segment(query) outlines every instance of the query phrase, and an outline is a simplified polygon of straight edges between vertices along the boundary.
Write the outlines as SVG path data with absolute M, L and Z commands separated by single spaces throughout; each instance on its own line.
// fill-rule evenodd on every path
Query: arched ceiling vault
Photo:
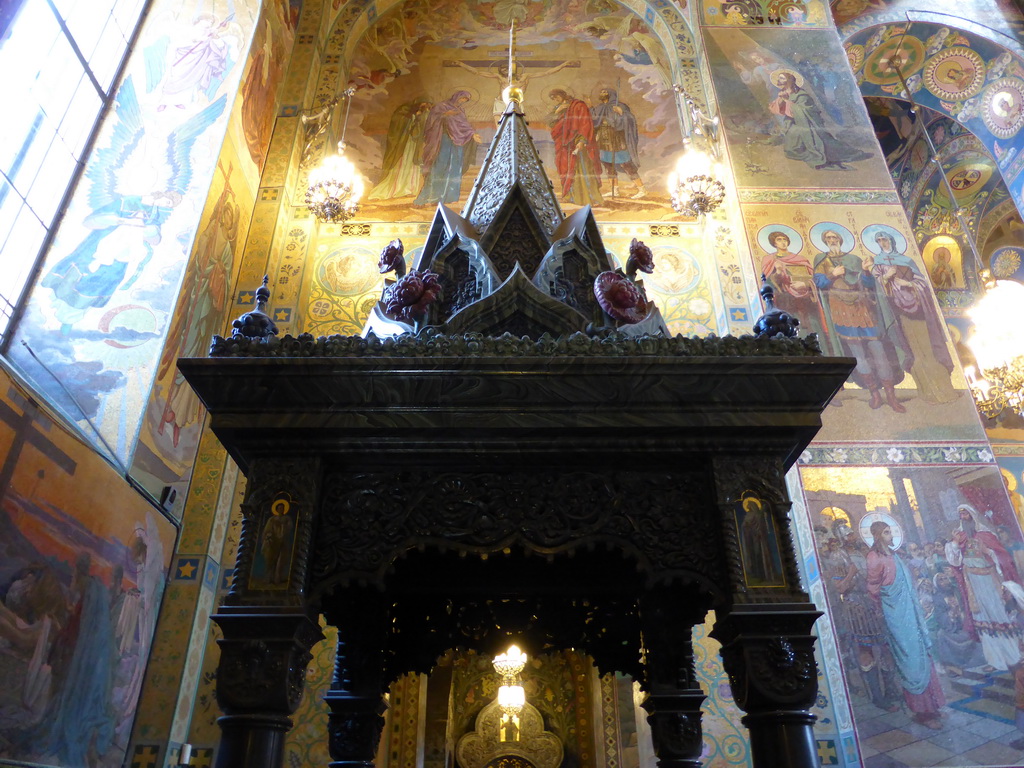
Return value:
M 999 267 L 1001 257 L 1024 227 L 1020 214 L 1024 207 L 1024 56 L 1019 41 L 974 21 L 937 13 L 900 10 L 898 3 L 881 8 L 849 0 L 832 6 L 850 64 L 869 109 L 901 199 L 925 260 L 941 238 L 956 239 L 964 249 L 963 268 L 973 281 L 974 261 L 954 211 L 963 212 L 983 266 Z M 1024 26 L 1024 18 L 980 19 L 1010 30 Z M 911 98 L 937 152 L 937 162 L 930 161 L 932 151 L 911 108 Z M 953 186 L 952 196 L 943 177 Z
M 864 26 L 849 22 L 843 29 L 856 28 L 844 41 L 849 61 L 863 96 L 867 98 L 912 100 L 918 105 L 946 118 L 970 132 L 991 157 L 1018 209 L 1024 209 L 1024 57 L 1007 47 L 1005 36 L 991 29 L 987 38 L 972 30 L 979 25 L 938 14 L 916 14 L 911 18 Z M 935 22 L 932 17 L 948 22 L 963 21 L 963 27 Z

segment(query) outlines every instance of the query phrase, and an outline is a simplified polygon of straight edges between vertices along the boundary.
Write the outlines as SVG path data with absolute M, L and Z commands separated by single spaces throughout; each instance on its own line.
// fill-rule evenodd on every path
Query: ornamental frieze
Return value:
M 315 580 L 379 580 L 396 557 L 412 547 L 426 545 L 440 549 L 484 553 L 515 545 L 540 553 L 557 553 L 606 541 L 620 545 L 649 573 L 662 578 L 690 574 L 710 584 L 725 583 L 717 513 L 704 497 L 701 472 L 560 472 L 462 473 L 457 472 L 331 473 L 326 477 L 313 558 Z

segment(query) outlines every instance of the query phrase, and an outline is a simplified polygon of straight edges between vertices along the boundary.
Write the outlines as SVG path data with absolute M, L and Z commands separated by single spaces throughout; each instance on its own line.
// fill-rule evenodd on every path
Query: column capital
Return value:
M 734 698 L 740 708 L 749 713 L 784 710 L 804 710 L 812 707 L 817 695 L 817 670 L 814 654 L 815 637 L 811 632 L 815 620 L 822 614 L 813 604 L 738 605 L 717 620 L 711 635 L 722 644 L 721 653 L 725 669 L 729 676 Z
M 222 653 L 218 668 L 216 692 L 218 704 L 227 715 L 255 714 L 286 717 L 295 711 L 301 700 L 307 664 L 311 658 L 310 650 L 323 636 L 318 623 L 305 613 L 285 613 L 224 607 L 210 618 L 220 626 L 224 636 L 217 641 Z

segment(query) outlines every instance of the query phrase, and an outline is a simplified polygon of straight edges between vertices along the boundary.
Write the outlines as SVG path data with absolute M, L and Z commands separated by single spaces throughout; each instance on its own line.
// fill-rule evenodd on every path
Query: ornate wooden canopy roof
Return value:
M 822 357 L 814 338 L 671 338 L 631 267 L 614 273 L 589 208 L 563 221 L 531 143 L 521 113 L 509 108 L 463 217 L 441 207 L 422 255 L 406 287 L 431 286 L 416 315 L 396 315 L 383 300 L 375 316 L 396 335 L 356 337 L 277 337 L 261 305 L 238 321 L 233 338 L 215 337 L 210 358 L 179 360 L 179 367 L 209 411 L 209 425 L 247 477 L 243 528 L 232 589 L 216 617 L 224 631 L 218 698 L 224 710 L 224 764 L 280 765 L 253 747 L 287 726 L 304 653 L 317 634 L 313 616 L 321 612 L 339 631 L 338 667 L 331 693 L 331 751 L 337 765 L 370 767 L 383 689 L 406 670 L 428 671 L 449 647 L 489 651 L 513 637 L 538 651 L 573 647 L 591 654 L 601 671 L 628 671 L 645 686 L 657 751 L 665 767 L 695 768 L 700 755 L 700 691 L 691 666 L 690 630 L 712 606 L 737 702 L 750 713 L 756 766 L 774 764 L 778 752 L 806 768 L 816 763 L 809 708 L 816 690 L 811 627 L 818 613 L 800 586 L 783 476 L 821 426 L 820 413 L 845 381 L 854 361 Z M 613 317 L 599 302 L 599 268 L 637 301 L 634 313 Z M 762 328 L 792 327 L 787 318 L 773 316 Z

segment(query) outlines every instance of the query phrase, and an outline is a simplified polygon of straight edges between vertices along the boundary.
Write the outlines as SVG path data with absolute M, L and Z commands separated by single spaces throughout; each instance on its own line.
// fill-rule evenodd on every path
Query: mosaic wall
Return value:
M 854 82 L 834 62 L 836 39 L 832 30 L 766 29 L 734 29 L 713 27 L 706 30 L 706 47 L 736 184 L 740 187 L 763 188 L 792 188 L 794 179 L 800 179 L 800 188 L 883 188 L 889 186 L 889 176 L 869 125 L 865 125 L 863 107 Z
M 160 357 L 133 459 L 131 474 L 156 495 L 165 486 L 172 486 L 183 499 L 194 461 L 205 414 L 200 403 L 176 367 L 177 358 L 205 356 L 212 335 L 222 333 L 230 324 L 236 264 L 249 224 L 253 203 L 233 142 L 229 136 L 222 151 L 207 206 L 201 219 L 191 262 L 186 272 L 168 331 L 168 338 Z
M 236 18 L 223 9 L 189 30 L 188 44 L 148 32 L 126 81 L 86 185 L 90 193 L 123 183 L 136 152 L 164 176 L 184 162 L 194 167 L 184 204 L 119 195 L 119 217 L 104 219 L 95 195 L 72 206 L 62 253 L 46 266 L 24 335 L 75 391 L 121 457 L 131 455 L 138 414 L 145 414 L 132 470 L 153 489 L 182 481 L 200 447 L 164 615 L 175 627 L 159 633 L 129 757 L 133 765 L 172 765 L 179 745 L 188 740 L 211 765 L 217 737 L 213 696 L 217 653 L 207 616 L 231 575 L 242 484 L 169 364 L 177 355 L 199 353 L 207 337 L 245 310 L 263 273 L 272 275 L 272 312 L 283 332 L 357 333 L 383 284 L 374 264 L 382 244 L 399 235 L 411 252 L 421 247 L 438 200 L 460 210 L 491 136 L 510 19 L 520 25 L 520 71 L 530 128 L 566 212 L 591 203 L 607 246 L 621 262 L 632 236 L 653 246 L 657 268 L 645 281 L 674 333 L 746 333 L 757 314 L 756 277 L 763 271 L 827 351 L 856 358 L 858 371 L 825 414 L 825 428 L 792 477 L 797 536 L 808 590 L 829 613 L 818 625 L 821 671 L 817 734 L 822 765 L 1021 765 L 1015 689 L 1021 662 L 1005 639 L 1019 636 L 1020 498 L 1024 452 L 990 447 L 967 392 L 957 357 L 957 324 L 942 315 L 931 285 L 968 286 L 961 247 L 929 237 L 899 206 L 905 178 L 924 218 L 966 200 L 977 205 L 979 233 L 1000 206 L 979 156 L 951 124 L 944 129 L 951 164 L 966 182 L 951 199 L 915 179 L 910 148 L 898 195 L 844 57 L 857 64 L 858 49 L 843 50 L 819 0 L 625 4 L 599 0 L 457 3 L 435 8 L 415 0 L 393 6 L 334 2 L 313 9 L 268 4 L 263 17 Z M 536 695 L 583 765 L 651 765 L 645 730 L 627 681 L 590 678 L 571 661 L 537 676 Z M 713 99 L 721 114 L 730 199 L 703 227 L 670 211 L 663 177 L 679 146 L 680 122 L 672 82 Z M 306 176 L 327 143 L 320 107 L 349 81 L 356 87 L 348 133 L 349 152 L 369 184 L 359 218 L 343 226 L 316 225 L 299 206 Z M 707 689 L 705 759 L 711 767 L 748 764 L 747 738 L 706 626 L 696 634 L 699 673 Z M 289 764 L 326 763 L 323 692 L 330 677 L 333 641 L 318 646 L 287 749 Z M 213 54 L 226 49 L 225 70 L 177 107 L 156 63 L 200 43 Z M 409 727 L 427 695 L 408 679 L 394 695 L 381 761 L 412 766 L 416 756 L 394 730 Z M 56 268 L 61 258 L 85 253 L 105 292 L 75 310 L 53 287 L 92 285 Z M 949 80 L 951 63 L 928 58 L 987 45 L 947 35 L 934 55 L 924 35 L 922 69 Z M 456 683 L 460 728 L 489 696 L 481 677 Z M 859 72 L 884 70 L 886 54 L 866 27 Z M 601 120 L 614 115 L 626 125 L 624 149 L 602 150 Z M 241 82 L 227 141 L 216 154 L 232 79 Z M 999 91 L 1015 58 L 997 75 L 985 64 L 980 94 Z M 569 126 L 594 139 L 570 150 L 559 139 Z M 107 257 L 135 237 L 138 264 Z M 602 718 L 585 724 L 574 684 L 588 680 L 586 712 Z M 144 141 L 127 150 L 137 113 L 146 115 Z M 702 21 L 702 44 L 695 44 L 682 12 Z M 907 628 L 889 621 L 897 608 L 921 619 Z M 974 583 L 988 557 L 1000 581 Z M 1008 226 L 987 232 L 1011 249 L 1014 237 Z M 244 37 L 255 35 L 248 64 L 241 66 Z M 167 149 L 189 147 L 165 162 Z
M 508 57 L 508 24 L 514 17 L 520 24 L 515 82 L 525 90 L 524 108 L 535 143 L 548 168 L 557 169 L 556 190 L 568 211 L 589 203 L 603 220 L 657 220 L 671 215 L 665 183 L 669 159 L 680 147 L 678 104 L 671 88 L 674 66 L 648 23 L 616 3 L 598 0 L 515 3 L 453 4 L 449 7 L 412 0 L 383 13 L 356 44 L 346 79 L 355 87 L 348 135 L 349 153 L 369 182 L 360 218 L 396 221 L 429 219 L 438 201 L 458 210 L 466 199 L 504 106 L 501 97 Z M 622 148 L 611 148 L 611 125 L 625 137 Z
M 130 735 L 177 532 L 173 524 L 135 492 L 104 460 L 52 418 L 5 372 L 0 375 L 0 484 L 0 757 L 50 766 L 122 766 Z
M 863 28 L 885 22 L 906 22 L 906 18 L 943 21 L 957 27 L 970 29 L 984 36 L 1003 39 L 1011 46 L 1019 46 L 1019 36 L 1024 30 L 1024 18 L 1012 0 L 973 0 L 967 5 L 957 0 L 934 0 L 926 6 L 916 0 L 838 0 L 830 5 L 834 21 L 843 39 Z
M 215 177 L 229 176 L 227 165 L 218 170 L 216 161 L 258 17 L 260 2 L 204 2 L 156 3 L 146 19 L 112 109 L 90 158 L 81 184 L 48 255 L 9 355 L 48 398 L 92 434 L 91 423 L 100 432 L 96 439 L 123 465 L 129 465 L 155 374 L 169 382 L 166 360 L 161 361 L 162 343 L 174 324 L 173 311 L 208 190 Z M 267 98 L 266 73 L 261 70 L 243 83 L 246 92 Z M 172 448 L 185 414 L 161 416 Z M 286 0 L 268 4 L 268 15 L 290 24 Z M 247 136 L 250 153 L 264 141 L 267 126 L 253 126 Z M 21 343 L 29 344 L 46 369 L 31 357 Z
M 880 764 L 879 754 L 906 765 L 1017 765 L 1023 753 L 1024 704 L 1015 693 L 1020 686 L 1024 599 L 1020 570 L 1024 556 L 1018 518 L 1006 497 L 1003 482 L 989 452 L 978 452 L 979 463 L 969 464 L 966 452 L 956 457 L 957 464 L 936 462 L 936 458 L 889 448 L 883 461 L 832 454 L 818 450 L 800 469 L 805 505 L 814 533 L 814 544 L 855 717 L 861 755 L 867 765 Z M 827 464 L 837 458 L 848 459 L 844 464 Z
M 1013 199 L 1021 206 L 1024 201 L 1021 195 L 1024 139 L 1019 135 L 1024 119 L 1024 62 L 1017 52 L 977 34 L 936 23 L 915 21 L 865 28 L 851 35 L 845 44 L 849 60 L 864 96 L 891 95 L 906 99 L 908 89 L 916 102 L 953 118 L 972 132 L 993 156 Z

